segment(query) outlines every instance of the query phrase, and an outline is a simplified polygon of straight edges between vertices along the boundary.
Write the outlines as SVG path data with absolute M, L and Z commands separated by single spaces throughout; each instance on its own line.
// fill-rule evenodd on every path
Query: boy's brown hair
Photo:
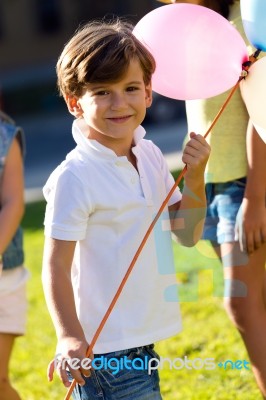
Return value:
M 134 58 L 138 59 L 143 72 L 143 78 L 146 85 L 150 83 L 152 75 L 155 69 L 155 61 L 152 55 L 138 39 L 132 33 L 133 27 L 130 23 L 117 19 L 111 22 L 93 21 L 88 23 L 75 33 L 75 34 L 65 46 L 58 60 L 56 68 L 58 80 L 58 87 L 60 92 L 64 97 L 68 96 L 81 97 L 88 83 L 105 82 L 114 82 L 121 78 L 126 72 L 130 62 Z

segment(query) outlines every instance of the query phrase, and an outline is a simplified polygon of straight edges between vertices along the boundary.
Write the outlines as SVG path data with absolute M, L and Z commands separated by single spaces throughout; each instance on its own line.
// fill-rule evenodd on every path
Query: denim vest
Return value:
M 0 191 L 1 189 L 2 175 L 5 163 L 6 157 L 12 142 L 16 136 L 19 140 L 23 155 L 25 147 L 24 136 L 23 130 L 15 125 L 12 120 L 1 112 L 0 115 Z M 2 255 L 3 265 L 3 269 L 9 269 L 17 267 L 23 264 L 24 260 L 23 243 L 23 235 L 21 227 L 19 227 L 9 245 L 5 251 Z M 1 195 L 0 198 L 1 201 Z

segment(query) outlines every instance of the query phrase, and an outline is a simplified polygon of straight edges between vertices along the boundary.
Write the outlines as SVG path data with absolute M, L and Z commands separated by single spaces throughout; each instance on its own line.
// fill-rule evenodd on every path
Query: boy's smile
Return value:
M 85 130 L 86 136 L 91 139 L 95 139 L 102 144 L 114 150 L 117 154 L 126 153 L 131 148 L 134 131 L 142 122 L 146 113 L 146 108 L 150 106 L 152 101 L 152 96 L 151 85 L 146 86 L 143 79 L 143 73 L 138 59 L 132 59 L 125 74 L 119 81 L 115 82 L 96 83 L 88 84 L 85 92 L 79 99 L 71 98 L 67 99 L 69 111 L 77 117 L 83 117 L 86 123 Z
M 128 121 L 131 117 L 130 115 L 126 115 L 128 116 L 114 117 L 106 118 L 109 120 L 116 123 L 123 123 Z

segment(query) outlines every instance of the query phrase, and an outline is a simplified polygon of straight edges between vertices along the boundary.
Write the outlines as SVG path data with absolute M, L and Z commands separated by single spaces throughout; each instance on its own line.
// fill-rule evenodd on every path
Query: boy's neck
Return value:
M 132 153 L 131 149 L 134 145 L 134 133 L 131 134 L 133 135 L 128 135 L 128 136 L 120 139 L 118 138 L 113 138 L 108 136 L 102 135 L 94 135 L 93 131 L 89 129 L 87 124 L 86 123 L 83 119 L 78 120 L 78 124 L 80 128 L 83 133 L 88 139 L 95 140 L 101 144 L 102 145 L 112 150 L 116 153 L 117 156 L 125 156 L 129 159 L 130 158 Z
M 89 134 L 88 139 L 92 139 L 96 140 L 102 145 L 114 151 L 115 153 L 118 157 L 123 156 L 124 156 L 128 157 L 131 153 L 131 148 L 134 146 L 132 138 L 121 139 L 121 140 L 117 139 L 113 139 L 109 137 L 104 137 L 104 134 L 100 139 L 98 138 L 96 139 L 92 136 L 94 135 L 90 135 Z
M 102 145 L 114 151 L 117 156 L 119 157 L 126 156 L 128 160 L 134 167 L 137 171 L 137 165 L 136 158 L 132 151 L 132 147 L 134 147 L 134 143 L 133 139 L 128 140 L 127 144 L 124 139 L 120 141 L 117 139 L 113 139 L 113 141 L 109 138 L 108 137 L 106 141 L 104 136 L 102 140 L 94 139 L 96 140 Z M 90 136 L 87 138 L 90 139 Z

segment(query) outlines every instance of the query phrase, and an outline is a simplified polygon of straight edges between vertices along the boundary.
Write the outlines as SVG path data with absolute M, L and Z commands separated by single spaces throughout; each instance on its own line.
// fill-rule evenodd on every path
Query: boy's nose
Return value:
M 116 93 L 118 94 L 113 94 L 112 99 L 111 108 L 114 109 L 118 109 L 123 108 L 127 106 L 127 101 L 126 103 L 125 95 L 121 93 Z

